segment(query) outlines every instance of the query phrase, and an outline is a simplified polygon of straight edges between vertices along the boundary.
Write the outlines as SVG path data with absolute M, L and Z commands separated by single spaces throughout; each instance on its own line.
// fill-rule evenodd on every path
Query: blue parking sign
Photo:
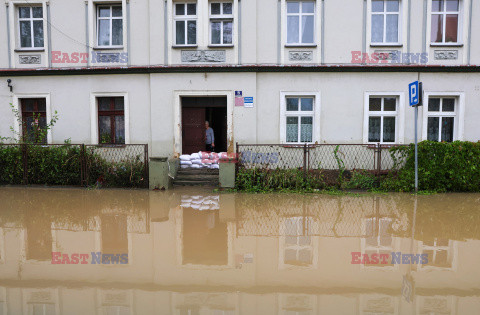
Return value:
M 414 106 L 421 105 L 421 96 L 422 92 L 421 89 L 421 83 L 418 82 L 420 81 L 416 81 L 409 84 L 409 102 L 410 106 Z

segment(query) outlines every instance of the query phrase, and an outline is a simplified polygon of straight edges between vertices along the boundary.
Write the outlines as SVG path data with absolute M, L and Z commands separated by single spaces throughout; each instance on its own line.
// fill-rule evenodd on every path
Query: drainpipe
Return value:
M 278 0 L 277 5 L 277 64 L 281 64 L 281 48 L 282 50 L 281 43 L 281 37 L 282 25 L 281 16 L 281 0 Z
M 242 25 L 241 20 L 242 22 L 241 0 L 238 0 L 238 48 L 237 46 L 238 52 L 238 64 L 240 65 L 242 64 L 241 59 L 242 55 L 241 46 L 242 40 L 241 35 Z
M 408 60 L 408 64 L 410 64 L 411 40 L 411 0 L 408 0 L 408 8 L 407 27 L 407 53 L 409 57 Z
M 168 65 L 168 21 L 168 14 L 167 10 L 168 10 L 167 0 L 165 0 L 164 3 L 164 64 L 167 65 Z
M 6 27 L 7 33 L 7 40 L 8 58 L 8 63 L 10 69 L 12 66 L 11 54 L 10 31 L 10 24 L 9 19 L 10 21 L 9 12 L 9 4 L 7 3 L 5 3 L 6 7 L 6 17 L 7 29 Z
M 321 5 L 321 63 L 324 64 L 325 64 L 325 42 L 324 38 L 325 32 L 325 5 L 324 0 L 322 0 Z
M 130 66 L 131 64 L 131 46 L 130 37 L 131 39 L 130 32 L 130 28 L 131 30 L 130 23 L 130 5 L 129 0 L 126 1 L 127 27 L 127 55 L 128 53 L 127 61 L 127 65 Z
M 427 0 L 424 0 L 423 13 L 422 38 L 422 46 L 423 46 L 422 51 L 425 55 L 427 48 L 426 49 L 427 44 L 426 25 L 427 17 Z
M 89 47 L 89 23 L 88 14 L 89 16 L 88 9 L 88 1 L 85 1 L 85 16 L 86 34 L 86 42 L 85 47 L 87 55 L 87 67 L 91 66 L 90 65 L 90 57 L 89 52 L 90 54 Z
M 362 59 L 363 59 L 363 57 L 366 52 L 366 45 L 367 47 L 366 38 L 366 32 L 367 32 L 366 28 L 367 10 L 367 0 L 364 0 L 363 3 L 363 17 L 362 36 Z M 365 64 L 365 60 L 363 60 L 362 64 Z
M 48 67 L 50 68 L 52 65 L 51 59 L 52 55 L 51 34 L 51 20 L 50 3 L 48 2 L 46 3 L 47 9 L 47 27 L 48 45 Z
M 472 35 L 471 37 L 472 29 L 472 16 L 473 4 L 473 0 L 470 0 L 469 18 L 468 35 L 468 41 L 467 60 L 467 64 L 470 65 L 471 61 L 471 41 Z

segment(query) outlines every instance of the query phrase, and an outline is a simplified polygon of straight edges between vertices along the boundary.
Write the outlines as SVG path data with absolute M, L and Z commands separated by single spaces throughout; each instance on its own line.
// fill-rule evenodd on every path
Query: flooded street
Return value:
M 294 315 L 321 314 L 480 314 L 480 194 L 442 194 L 416 197 L 410 194 L 372 194 L 339 196 L 312 194 L 247 194 L 213 193 L 211 189 L 182 188 L 169 191 L 0 188 L 0 314 L 146 314 L 211 315 L 276 314 Z

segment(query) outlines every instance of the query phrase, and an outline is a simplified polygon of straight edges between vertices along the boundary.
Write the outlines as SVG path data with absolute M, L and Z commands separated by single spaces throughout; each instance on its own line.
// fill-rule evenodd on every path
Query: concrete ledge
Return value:
M 172 186 L 172 180 L 169 176 L 169 162 L 167 157 L 151 157 L 149 163 L 149 190 L 158 189 L 162 190 L 166 189 L 170 189 Z
M 223 163 L 219 163 L 219 183 L 221 188 L 234 188 L 235 186 L 235 163 L 231 162 L 221 162 Z

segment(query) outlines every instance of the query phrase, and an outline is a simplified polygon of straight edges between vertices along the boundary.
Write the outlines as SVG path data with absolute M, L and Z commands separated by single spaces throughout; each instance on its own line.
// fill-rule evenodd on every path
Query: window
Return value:
M 130 315 L 131 313 L 130 307 L 126 306 L 123 306 L 112 305 L 108 306 L 104 306 L 102 307 L 103 311 L 103 315 Z
M 393 239 L 389 231 L 389 229 L 392 223 L 392 218 L 380 218 L 374 217 L 366 220 L 365 223 L 365 242 L 364 253 L 369 255 L 369 257 L 373 257 L 371 255 L 375 253 L 379 254 L 386 254 L 390 255 L 393 250 Z M 380 264 L 382 263 L 373 265 L 374 266 L 379 267 L 392 266 L 389 264 Z
M 387 143 L 396 143 L 396 131 L 398 107 L 398 98 L 394 96 L 370 96 L 368 106 L 368 142 Z
M 389 43 L 399 43 L 399 28 L 400 6 L 399 0 L 372 0 L 371 27 L 371 43 L 380 43 L 384 44 Z
M 313 256 L 311 232 L 313 221 L 311 217 L 292 217 L 285 220 L 285 240 L 283 257 L 284 259 L 284 263 L 288 265 L 303 266 L 310 266 L 313 262 Z
M 428 100 L 427 117 L 427 140 L 443 142 L 451 142 L 455 140 L 456 110 L 456 98 L 452 97 L 430 97 Z
M 286 97 L 286 143 L 298 143 L 313 142 L 313 131 L 314 109 L 314 97 Z
M 197 45 L 197 8 L 196 3 L 175 3 L 174 6 L 175 15 L 174 13 L 175 33 L 175 45 Z
M 21 48 L 44 48 L 44 39 L 43 16 L 43 8 L 40 6 L 25 7 L 21 6 L 23 7 L 18 7 L 19 19 L 19 40 Z
M 55 304 L 49 304 L 31 303 L 33 304 L 29 304 L 29 314 L 34 315 L 52 315 L 56 314 L 55 308 Z
M 233 45 L 233 3 L 229 2 L 211 2 L 210 5 L 210 43 L 213 45 Z
M 108 47 L 123 46 L 123 26 L 122 5 L 97 5 L 97 45 L 101 47 Z
M 447 239 L 441 239 L 435 238 L 432 240 L 424 241 L 422 245 L 423 254 L 428 254 L 428 262 L 427 266 L 443 268 L 452 268 L 452 264 L 453 258 L 450 241 Z
M 315 12 L 315 1 L 287 1 L 287 44 L 314 44 Z
M 97 97 L 98 107 L 98 115 L 99 137 L 99 143 L 104 144 L 125 144 L 125 131 L 124 108 L 124 97 Z
M 47 125 L 46 110 L 46 98 L 25 98 L 20 100 L 22 117 L 22 135 L 25 141 L 36 143 L 47 143 L 47 135 L 45 129 Z
M 459 15 L 460 5 L 459 0 L 432 0 L 431 31 L 431 43 L 458 43 L 459 19 Z

